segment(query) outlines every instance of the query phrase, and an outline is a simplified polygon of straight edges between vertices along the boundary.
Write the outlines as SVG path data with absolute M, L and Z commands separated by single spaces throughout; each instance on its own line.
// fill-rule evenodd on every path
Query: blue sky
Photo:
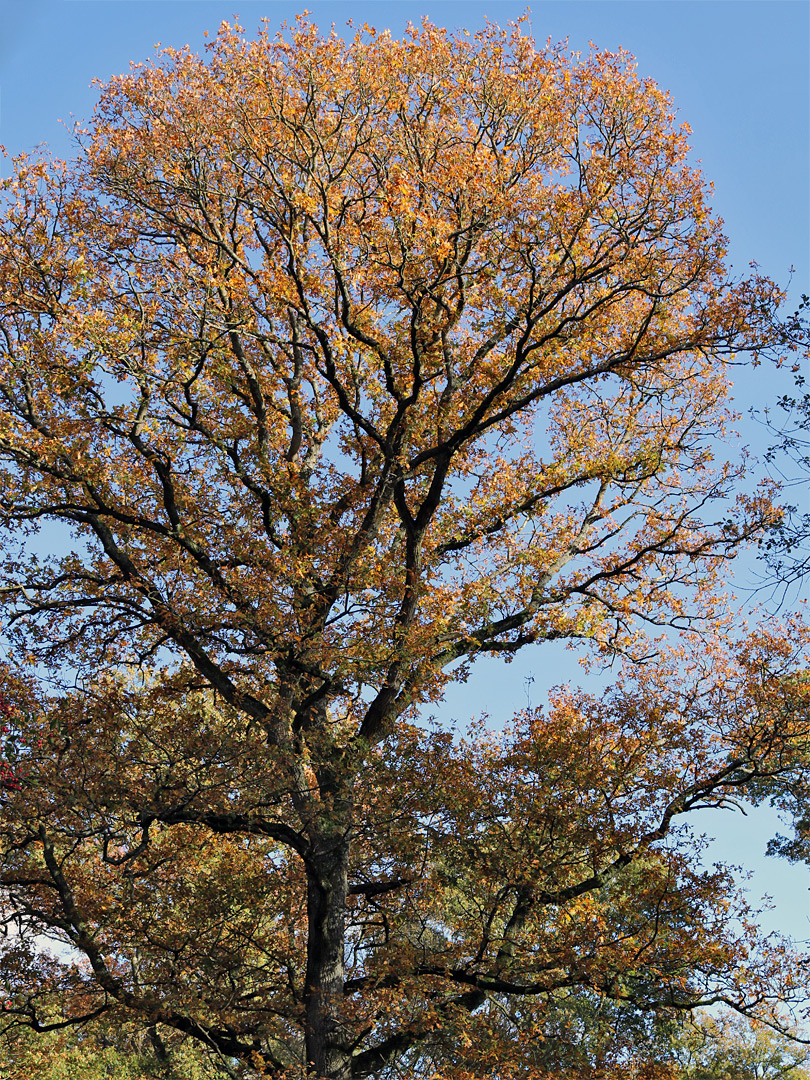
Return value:
M 790 298 L 794 308 L 801 292 L 810 292 L 810 6 L 802 0 L 540 0 L 529 7 L 521 0 L 457 0 L 400 0 L 394 3 L 255 0 L 0 0 L 0 141 L 13 155 L 47 142 L 59 156 L 70 156 L 72 143 L 62 122 L 89 117 L 96 95 L 89 83 L 127 70 L 130 61 L 147 59 L 156 43 L 202 49 L 203 34 L 237 13 L 249 34 L 265 16 L 273 29 L 305 8 L 324 31 L 333 23 L 340 31 L 349 19 L 400 33 L 408 21 L 417 22 L 425 15 L 438 25 L 476 29 L 487 17 L 502 24 L 528 11 L 532 33 L 539 41 L 568 39 L 571 47 L 587 51 L 589 40 L 601 48 L 625 48 L 637 58 L 639 71 L 670 91 L 682 119 L 691 126 L 694 157 L 715 186 L 714 209 L 725 221 L 734 271 L 743 274 L 752 260 L 779 282 L 787 282 L 791 265 L 795 268 Z M 792 868 L 759 858 L 774 822 L 760 814 L 725 825 L 706 824 L 721 837 L 716 853 L 757 867 L 753 891 L 771 890 L 777 905 L 767 924 L 808 938 L 807 904 L 810 875 L 805 868 Z M 534 674 L 533 701 L 541 701 L 543 685 L 578 673 L 567 656 L 553 650 L 527 657 L 496 677 L 491 667 L 454 696 L 449 706 L 459 717 L 494 700 L 517 708 L 525 704 L 524 677 Z M 771 370 L 763 367 L 740 378 L 740 408 L 774 399 L 780 388 Z M 755 454 L 764 450 L 768 440 L 755 424 L 742 426 Z

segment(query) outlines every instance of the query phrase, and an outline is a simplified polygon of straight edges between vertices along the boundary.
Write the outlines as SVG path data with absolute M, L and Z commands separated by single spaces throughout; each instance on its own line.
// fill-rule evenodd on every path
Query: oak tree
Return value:
M 699 635 L 723 624 L 722 570 L 739 545 L 774 520 L 767 493 L 739 494 L 742 469 L 712 460 L 728 417 L 726 361 L 778 348 L 778 289 L 766 279 L 729 280 L 722 232 L 668 97 L 619 54 L 536 47 L 519 26 L 452 36 L 427 23 L 398 40 L 366 28 L 347 43 L 302 21 L 284 37 L 223 25 L 205 57 L 169 49 L 106 85 L 72 162 L 20 157 L 5 184 L 0 230 L 0 429 L 5 748 L 0 874 L 6 924 L 4 1012 L 10 1025 L 129 1024 L 195 1040 L 230 1075 L 346 1077 L 413 1075 L 542 1077 L 548 1065 L 531 1047 L 568 991 L 660 1012 L 721 1000 L 747 1011 L 789 995 L 797 972 L 742 919 L 727 872 L 702 870 L 676 823 L 695 806 L 721 805 L 752 780 L 796 768 L 806 739 L 806 685 L 794 675 L 803 638 L 762 630 L 734 645 Z M 555 639 L 580 642 L 599 658 L 624 657 L 632 669 L 605 698 L 561 690 L 547 707 L 462 737 L 424 720 L 474 663 Z M 691 635 L 669 655 L 655 636 L 668 627 Z

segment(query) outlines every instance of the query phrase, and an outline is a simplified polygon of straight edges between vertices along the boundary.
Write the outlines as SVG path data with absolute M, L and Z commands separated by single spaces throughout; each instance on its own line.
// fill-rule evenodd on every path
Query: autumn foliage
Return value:
M 712 460 L 727 415 L 726 359 L 774 351 L 779 290 L 762 278 L 729 281 L 723 237 L 667 95 L 636 76 L 626 55 L 536 47 L 519 27 L 454 37 L 428 24 L 397 41 L 366 28 L 347 44 L 301 21 L 287 36 L 246 39 L 225 23 L 204 58 L 171 49 L 106 86 L 72 163 L 19 158 L 5 183 L 0 235 L 0 506 L 7 713 L 20 759 L 3 790 L 0 878 L 9 927 L 4 963 L 8 1024 L 39 1028 L 95 1020 L 187 1037 L 227 1074 L 276 1078 L 394 1076 L 541 1078 L 553 1071 L 554 1020 L 566 995 L 656 1015 L 715 1001 L 764 1012 L 796 991 L 796 970 L 780 946 L 759 946 L 727 872 L 701 869 L 681 817 L 696 806 L 719 806 L 757 780 L 797 772 L 807 740 L 804 630 L 764 629 L 726 641 L 722 570 L 739 545 L 775 520 L 767 492 L 742 495 L 741 468 Z M 561 689 L 545 707 L 459 734 L 425 721 L 479 657 L 505 656 L 554 638 L 581 642 L 596 658 L 624 658 L 628 670 L 603 698 Z M 577 1074 L 606 1077 L 628 1048 L 616 1044 Z M 43 933 L 70 947 L 50 956 L 36 940 Z

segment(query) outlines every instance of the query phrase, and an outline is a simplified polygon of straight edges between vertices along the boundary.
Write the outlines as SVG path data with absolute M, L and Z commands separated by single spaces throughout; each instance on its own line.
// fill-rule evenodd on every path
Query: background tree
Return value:
M 72 1080 L 79 1075 L 85 1080 L 107 1080 L 112 1076 L 125 1080 L 220 1080 L 228 1074 L 197 1045 L 192 1045 L 191 1041 L 163 1030 L 166 1041 L 153 1029 L 144 1031 L 117 1018 L 98 1023 L 90 1028 L 69 1026 L 43 1034 L 33 1034 L 30 1029 L 17 1027 L 4 1040 L 0 1055 L 0 1069 L 5 1080 Z
M 680 1075 L 686 1080 L 780 1080 L 785 1077 L 794 1080 L 805 1080 L 808 1074 L 808 1052 L 806 1047 L 765 1026 L 748 1023 L 738 1016 L 722 1013 L 717 1016 L 703 1015 L 696 1024 L 685 1025 L 681 1027 L 674 1041 Z
M 643 629 L 710 627 L 723 613 L 719 571 L 738 546 L 774 519 L 766 494 L 730 501 L 741 470 L 713 463 L 713 439 L 726 423 L 724 358 L 778 346 L 778 291 L 768 280 L 728 281 L 723 238 L 666 97 L 621 55 L 539 50 L 518 29 L 452 37 L 427 24 L 400 41 L 367 30 L 347 44 L 302 22 L 287 38 L 246 41 L 224 24 L 206 60 L 172 49 L 106 86 L 74 163 L 18 159 L 0 224 L 0 507 L 6 538 L 2 591 L 9 645 L 2 871 L 11 936 L 4 956 L 9 1022 L 39 1027 L 120 1015 L 198 1040 L 229 1070 L 339 1078 L 382 1074 L 445 1039 L 451 1075 L 544 1075 L 525 1047 L 565 990 L 582 991 L 649 1010 L 684 1009 L 718 998 L 748 1010 L 790 993 L 795 970 L 777 949 L 754 955 L 751 927 L 736 928 L 728 874 L 702 872 L 672 824 L 694 806 L 719 805 L 750 780 L 795 768 L 807 713 L 794 642 L 764 631 L 730 652 L 718 640 L 631 679 L 603 701 L 562 692 L 547 713 L 527 712 L 500 738 L 484 730 L 462 742 L 416 721 L 476 659 L 556 638 L 587 640 L 599 654 L 640 660 L 656 651 Z M 39 556 L 31 534 L 48 521 L 61 525 L 59 556 Z M 32 940 L 46 931 L 71 949 L 49 959 Z

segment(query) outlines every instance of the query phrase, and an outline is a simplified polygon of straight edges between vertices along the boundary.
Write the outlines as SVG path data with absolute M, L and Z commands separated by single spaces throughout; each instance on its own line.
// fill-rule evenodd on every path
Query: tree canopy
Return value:
M 713 460 L 729 417 L 726 362 L 743 355 L 776 356 L 793 343 L 777 320 L 781 291 L 765 278 L 729 279 L 724 238 L 666 93 L 636 75 L 627 55 L 536 47 L 519 26 L 453 36 L 427 23 L 400 40 L 365 29 L 347 43 L 302 21 L 285 36 L 248 39 L 225 23 L 204 57 L 169 49 L 106 85 L 72 162 L 17 158 L 0 214 L 0 575 L 6 644 L 0 874 L 6 923 L 4 1011 L 10 1028 L 106 1023 L 191 1039 L 225 1074 L 268 1077 L 475 1076 L 543 1077 L 554 1071 L 539 1041 L 567 993 L 645 1014 L 675 1014 L 713 1001 L 764 1014 L 799 991 L 796 967 L 782 946 L 760 945 L 727 871 L 702 869 L 681 816 L 801 767 L 808 731 L 801 625 L 729 635 L 722 573 L 730 557 L 778 520 L 768 490 L 747 491 L 741 466 Z M 500 656 L 562 638 L 627 667 L 604 697 L 563 688 L 542 708 L 459 734 L 425 719 L 480 656 Z

